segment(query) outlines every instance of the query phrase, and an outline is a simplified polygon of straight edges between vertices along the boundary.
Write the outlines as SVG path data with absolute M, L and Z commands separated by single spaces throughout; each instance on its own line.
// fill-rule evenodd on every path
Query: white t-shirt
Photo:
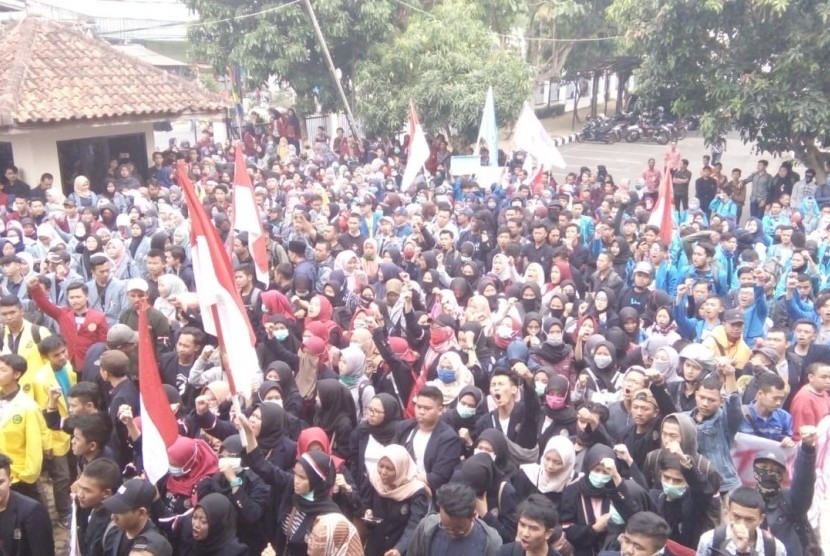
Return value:
M 432 432 L 424 432 L 418 429 L 413 436 L 412 443 L 415 461 L 418 467 L 419 472 L 426 472 L 424 465 L 424 460 L 426 448 Z
M 382 451 L 384 446 L 377 441 L 372 435 L 369 435 L 364 457 L 364 465 L 367 476 L 376 469 Z

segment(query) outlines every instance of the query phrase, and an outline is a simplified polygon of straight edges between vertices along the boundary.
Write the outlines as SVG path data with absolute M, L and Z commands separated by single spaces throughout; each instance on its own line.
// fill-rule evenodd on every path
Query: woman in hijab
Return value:
M 449 351 L 440 355 L 436 371 L 436 380 L 427 383 L 434 385 L 442 392 L 445 406 L 451 404 L 457 397 L 462 387 L 473 384 L 473 377 L 471 372 L 462 364 L 460 356 L 455 351 Z
M 263 324 L 267 323 L 274 315 L 280 315 L 293 323 L 295 320 L 294 309 L 291 303 L 283 293 L 277 290 L 270 290 L 262 293 L 261 297 L 263 308 Z
M 307 326 L 309 323 L 318 322 L 325 327 L 328 333 L 328 343 L 333 346 L 337 347 L 341 346 L 342 338 L 342 332 L 339 326 L 332 320 L 333 312 L 333 308 L 327 297 L 317 294 L 307 304 L 307 313 L 303 323 Z
M 527 313 L 537 313 L 541 311 L 542 293 L 541 295 L 542 288 L 534 282 L 528 282 L 521 287 L 519 293 L 519 303 L 512 308 L 522 320 Z
M 219 470 L 217 456 L 207 443 L 202 440 L 179 436 L 175 442 L 166 450 L 169 462 L 169 474 L 159 482 L 159 492 L 163 504 L 167 512 L 177 515 L 181 514 L 193 507 L 196 497 L 196 490 L 200 482 L 210 479 Z M 144 457 L 151 457 L 148 453 Z
M 347 458 L 349 453 L 349 442 L 352 430 L 356 427 L 357 423 L 354 401 L 350 391 L 338 380 L 325 379 L 317 381 L 317 410 L 314 416 L 314 425 L 320 427 L 326 432 L 330 439 L 333 453 L 342 458 Z
M 334 261 L 333 270 L 329 277 L 330 280 L 335 280 L 342 284 L 348 292 L 355 292 L 358 286 L 357 275 L 360 266 L 358 256 L 354 251 L 346 250 L 338 254 Z
M 135 261 L 142 276 L 146 273 L 146 256 L 150 249 L 150 239 L 146 234 L 146 226 L 140 220 L 130 224 L 130 238 L 127 246 L 131 259 Z
M 112 264 L 112 269 L 111 273 L 112 277 L 121 280 L 126 280 L 140 276 L 135 262 L 131 260 L 126 250 L 122 241 L 116 237 L 112 237 L 106 245 L 106 253 Z
M 247 546 L 241 543 L 236 537 L 236 512 L 230 500 L 222 494 L 216 493 L 210 493 L 197 503 L 190 518 L 192 533 L 192 554 L 203 556 L 246 556 L 249 550 Z
M 277 405 L 283 409 L 285 401 L 283 393 L 283 389 L 279 382 L 270 380 L 266 378 L 257 390 L 256 396 L 254 401 L 257 406 L 267 402 Z M 284 430 L 286 435 L 292 439 L 296 439 L 300 432 L 307 424 L 294 414 L 284 411 Z M 272 371 L 271 376 L 277 373 Z
M 257 347 L 264 366 L 268 366 L 273 362 L 278 360 L 293 361 L 296 366 L 296 355 L 300 349 L 301 345 L 301 341 L 297 332 L 294 319 L 288 319 L 280 314 L 271 316 L 269 323 L 265 324 L 267 340 Z
M 521 322 L 515 317 L 508 315 L 495 323 L 494 333 L 492 337 L 494 349 L 493 357 L 498 360 L 504 356 L 505 352 L 512 341 L 520 338 L 521 332 Z
M 364 519 L 367 523 L 368 533 L 365 550 L 366 554 L 386 554 L 391 550 L 396 550 L 398 554 L 405 554 L 412 536 L 420 521 L 429 512 L 430 491 L 428 486 L 418 478 L 417 465 L 404 447 L 396 444 L 391 444 L 379 449 L 377 466 L 369 472 L 367 484 L 362 496 L 366 512 Z
M 458 344 L 455 331 L 456 322 L 453 318 L 446 315 L 438 315 L 429 326 L 428 342 L 424 351 L 422 359 L 423 363 L 421 372 L 428 380 L 436 376 L 435 371 L 438 365 L 438 360 L 439 356 L 450 351 L 459 351 L 460 347 Z
M 424 272 L 420 280 L 420 286 L 423 293 L 423 306 L 428 309 L 432 309 L 436 305 L 436 301 L 438 297 L 433 290 L 439 287 L 440 281 L 437 271 L 433 269 L 429 269 Z
M 474 295 L 468 300 L 463 319 L 465 323 L 475 323 L 479 325 L 485 336 L 491 335 L 493 324 L 493 312 L 487 298 L 482 295 Z
M 480 295 L 486 299 L 491 315 L 491 327 L 493 316 L 497 313 L 502 311 L 502 305 L 506 302 L 499 292 L 505 290 L 500 281 L 489 276 L 484 276 L 478 283 L 476 288 Z M 492 330 L 488 330 L 488 337 L 491 331 Z
M 283 402 L 283 408 L 290 414 L 295 415 L 300 415 L 302 404 L 302 397 L 299 393 L 295 380 L 294 375 L 287 363 L 280 361 L 274 361 L 267 367 L 264 377 L 266 381 L 272 381 L 278 384 L 281 390 L 281 398 Z
M 445 410 L 441 415 L 441 419 L 451 426 L 457 432 L 464 429 L 474 432 L 477 420 L 487 412 L 487 406 L 481 402 L 484 398 L 483 392 L 476 386 L 468 385 L 461 389 L 456 399 L 456 403 Z M 472 449 L 472 443 L 464 448 Z
M 461 351 L 461 361 L 473 374 L 475 384 L 481 388 L 487 389 L 492 368 L 495 362 L 492 351 L 487 341 L 487 337 L 479 323 L 470 322 L 461 326 L 458 336 L 458 341 Z
M 545 339 L 545 334 L 543 330 L 543 323 L 541 315 L 535 312 L 525 314 L 522 325 L 521 334 L 520 336 L 527 345 L 531 348 L 539 347 Z
M 363 253 L 360 259 L 360 267 L 368 278 L 370 283 L 373 283 L 377 280 L 379 268 L 379 255 L 377 252 L 377 242 L 373 239 L 369 238 L 364 241 L 363 248 Z
M 360 536 L 352 523 L 340 513 L 331 513 L 318 516 L 310 532 L 308 541 L 308 556 L 363 556 L 364 552 Z
M 600 331 L 604 331 L 620 325 L 619 317 L 614 309 L 615 296 L 611 291 L 605 288 L 601 288 L 593 294 L 591 303 L 586 314 L 593 316 L 600 326 Z
M 672 308 L 668 306 L 657 308 L 654 319 L 654 323 L 643 332 L 647 338 L 658 336 L 663 336 L 667 338 L 669 344 L 673 344 L 682 338 L 678 331 L 678 326 L 672 314 Z
M 332 454 L 331 444 L 325 431 L 318 427 L 309 427 L 302 431 L 297 440 L 297 458 L 299 459 L 303 453 L 318 451 L 323 452 L 331 458 L 336 474 L 344 479 L 341 483 L 339 480 L 332 490 L 333 501 L 341 508 L 342 513 L 349 516 L 357 516 L 361 506 L 358 489 L 352 474 L 344 459 Z
M 478 453 L 464 460 L 454 477 L 452 481 L 464 484 L 472 488 L 480 502 L 487 508 L 487 513 L 480 518 L 488 525 L 496 530 L 505 544 L 515 541 L 518 518 L 516 511 L 519 500 L 513 487 L 497 470 L 491 455 L 487 453 Z
M 382 449 L 392 443 L 395 436 L 396 425 L 401 419 L 401 408 L 397 400 L 392 395 L 381 393 L 374 396 L 367 405 L 366 419 L 362 421 L 351 435 L 349 465 L 358 487 L 362 487 L 368 474 L 376 468 Z
M 542 267 L 539 263 L 530 263 L 525 270 L 521 282 L 524 284 L 535 284 L 540 292 L 545 288 L 545 273 Z
M 539 462 L 521 465 L 520 470 L 513 478 L 512 483 L 518 496 L 523 499 L 534 493 L 540 493 L 549 499 L 558 507 L 562 493 L 566 486 L 574 480 L 575 450 L 572 442 L 565 436 L 556 435 L 546 443 Z
M 177 298 L 188 291 L 186 286 L 182 279 L 172 274 L 162 274 L 158 280 L 158 286 L 159 296 L 155 301 L 153 305 L 155 309 L 159 310 L 168 320 L 171 324 L 177 323 L 178 311 L 176 307 L 168 300 L 171 298 Z
M 467 279 L 462 277 L 451 278 L 449 285 L 449 290 L 452 294 L 456 302 L 457 307 L 453 312 L 460 317 L 460 308 L 466 306 L 467 303 L 472 294 L 472 289 Z
M 296 364 L 298 371 L 296 375 L 296 382 L 300 395 L 306 400 L 313 398 L 317 382 L 322 379 L 337 379 L 336 375 L 329 366 L 329 353 L 325 341 L 315 335 L 303 339 L 302 345 L 298 354 L 293 360 Z M 286 361 L 290 366 L 293 362 L 286 358 Z
M 241 464 L 241 460 L 244 450 L 239 434 L 235 434 L 223 440 L 219 453 L 219 471 L 213 475 L 210 481 L 203 481 L 198 485 L 197 494 L 200 501 L 213 492 L 226 496 L 234 505 L 237 511 L 236 520 L 237 538 L 244 544 L 248 546 L 251 554 L 261 554 L 267 545 L 271 534 L 261 523 L 268 513 L 271 498 L 270 487 L 255 473 Z M 189 541 L 191 536 L 190 531 L 182 531 L 183 540 Z M 236 479 L 241 479 L 243 484 L 232 487 L 230 483 Z M 185 547 L 178 547 L 184 552 Z
M 477 453 L 484 452 L 489 454 L 493 460 L 497 471 L 502 479 L 510 479 L 517 469 L 511 460 L 508 443 L 504 433 L 494 428 L 485 429 L 480 433 L 476 441 L 473 453 Z
M 290 470 L 295 460 L 296 443 L 290 439 L 286 433 L 286 417 L 284 408 L 272 401 L 267 400 L 253 410 L 250 415 L 249 420 L 260 447 L 264 453 L 265 459 L 275 466 L 286 471 Z
M 501 283 L 505 290 L 511 285 L 521 280 L 520 279 L 516 272 L 515 266 L 511 265 L 507 256 L 501 253 L 497 253 L 493 258 L 491 264 L 491 269 L 488 275 L 497 278 Z
M 339 380 L 348 390 L 352 398 L 356 412 L 355 416 L 358 423 L 365 418 L 365 409 L 374 395 L 374 388 L 366 374 L 365 369 L 366 356 L 359 346 L 351 345 L 340 351 L 339 370 Z
M 340 512 L 339 506 L 331 499 L 331 491 L 335 484 L 336 471 L 332 458 L 322 451 L 310 451 L 302 454 L 298 457 L 293 469 L 293 473 L 284 471 L 268 462 L 259 446 L 250 422 L 241 414 L 237 419 L 246 437 L 246 453 L 242 460 L 267 483 L 271 486 L 271 493 L 276 511 L 277 530 L 271 542 L 277 553 L 286 556 L 307 556 L 308 548 L 306 542 L 315 520 L 319 515 Z
M 565 529 L 566 538 L 574 548 L 574 556 L 593 556 L 601 550 L 615 522 L 623 523 L 636 512 L 650 509 L 647 494 L 644 489 L 631 480 L 623 479 L 618 471 L 613 450 L 609 446 L 602 444 L 595 444 L 585 453 L 582 465 L 582 476 L 576 481 L 566 486 L 562 494 L 560 504 L 560 522 L 572 524 Z
M 631 251 L 631 247 L 627 240 L 622 236 L 616 236 L 612 242 L 609 250 L 613 257 L 613 269 L 625 280 L 630 276 L 632 276 L 632 272 L 635 261 Z
M 86 207 L 93 207 L 97 205 L 98 201 L 98 196 L 91 190 L 91 186 L 88 178 L 84 176 L 80 175 L 75 178 L 73 185 L 73 192 L 66 198 L 73 200 L 79 208 Z
M 433 304 L 429 311 L 432 318 L 440 316 L 445 316 L 451 318 L 455 325 L 462 314 L 461 308 L 455 295 L 451 290 L 441 290 L 435 295 Z
M 383 363 L 383 359 L 376 346 L 372 332 L 365 328 L 359 328 L 352 332 L 350 340 L 351 346 L 356 346 L 361 350 L 365 357 L 364 365 L 365 375 L 371 379 Z

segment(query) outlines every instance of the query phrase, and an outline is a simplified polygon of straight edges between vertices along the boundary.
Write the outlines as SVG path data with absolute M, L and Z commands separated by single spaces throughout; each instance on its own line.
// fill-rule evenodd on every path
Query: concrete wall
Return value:
M 131 122 L 122 124 L 114 123 L 97 125 L 88 123 L 48 126 L 31 130 L 17 130 L 0 132 L 0 141 L 12 142 L 15 165 L 20 169 L 21 179 L 32 185 L 36 185 L 42 173 L 48 172 L 55 176 L 57 182 L 61 174 L 56 143 L 60 141 L 144 133 L 149 161 L 154 148 L 153 127 L 152 122 L 140 123 Z

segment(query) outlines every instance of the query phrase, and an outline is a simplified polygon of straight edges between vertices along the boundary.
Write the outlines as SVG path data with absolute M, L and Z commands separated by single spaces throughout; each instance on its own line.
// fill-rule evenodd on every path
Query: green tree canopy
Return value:
M 366 59 L 357 66 L 356 77 L 357 113 L 366 134 L 387 134 L 399 131 L 406 117 L 410 98 L 416 103 L 421 122 L 427 129 L 453 136 L 455 145 L 468 144 L 476 138 L 487 88 L 493 86 L 499 127 L 509 126 L 516 120 L 523 102 L 528 99 L 531 89 L 531 73 L 518 48 L 502 45 L 485 22 L 485 14 L 480 5 L 462 0 L 445 0 L 426 13 L 415 13 L 405 30 L 371 49 Z
M 830 35 L 827 31 L 830 8 L 830 0 L 663 0 L 659 2 L 643 2 L 639 0 L 615 0 L 608 13 L 623 29 L 627 29 L 628 44 L 632 52 L 643 56 L 637 88 L 644 101 L 654 103 L 671 99 L 673 109 L 680 114 L 702 113 L 702 131 L 709 141 L 732 126 L 739 130 L 744 141 L 755 141 L 761 150 L 776 154 L 793 150 L 797 158 L 821 172 L 821 161 L 830 158 L 818 149 L 830 145 L 830 74 L 826 69 L 830 60 Z
M 312 110 L 315 90 L 322 107 L 329 109 L 340 106 L 334 83 L 326 65 L 312 26 L 302 2 L 250 17 L 239 17 L 278 7 L 288 2 L 269 0 L 185 0 L 188 7 L 198 12 L 201 22 L 228 20 L 224 23 L 193 26 L 190 36 L 197 58 L 213 65 L 218 74 L 225 75 L 229 64 L 239 65 L 252 83 L 261 83 L 273 75 L 291 86 L 297 95 L 301 109 Z M 383 40 L 398 26 L 403 25 L 407 13 L 393 0 L 314 0 L 313 5 L 335 65 L 342 73 L 342 83 L 348 94 L 356 62 L 364 57 L 371 45 Z M 419 0 L 411 0 L 416 6 Z

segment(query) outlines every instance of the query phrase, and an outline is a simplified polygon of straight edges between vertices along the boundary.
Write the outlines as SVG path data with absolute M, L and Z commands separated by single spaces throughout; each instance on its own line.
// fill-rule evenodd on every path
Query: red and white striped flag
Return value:
M 141 425 L 141 438 L 144 468 L 147 478 L 154 484 L 169 471 L 167 448 L 173 444 L 178 436 L 178 426 L 162 387 L 162 383 L 155 356 L 155 350 L 151 336 L 147 312 L 146 302 L 138 311 L 138 347 Z
M 671 245 L 673 234 L 673 190 L 672 177 L 670 171 L 666 168 L 663 175 L 663 179 L 658 190 L 658 199 L 648 221 L 648 225 L 653 225 L 659 227 L 660 231 L 660 239 L 667 245 Z
M 255 201 L 253 186 L 244 161 L 243 152 L 244 146 L 241 142 L 237 142 L 235 153 L 235 163 L 233 197 L 233 229 L 247 233 L 249 251 L 254 262 L 256 277 L 259 282 L 267 286 L 269 282 L 267 245 L 267 240 L 263 230 L 262 223 Z
M 176 169 L 176 176 L 185 196 L 191 222 L 191 254 L 203 326 L 206 332 L 217 337 L 226 358 L 228 383 L 233 394 L 240 393 L 247 398 L 251 395 L 254 378 L 260 371 L 255 348 L 255 336 L 236 285 L 230 260 L 218 233 L 197 197 L 183 161 L 178 161 Z
M 410 142 L 408 150 L 407 163 L 402 178 L 401 189 L 404 189 L 413 183 L 417 175 L 429 158 L 430 154 L 430 148 L 423 130 L 420 123 L 415 109 L 414 102 L 410 99 L 410 110 L 408 126 L 408 131 L 410 138 Z

